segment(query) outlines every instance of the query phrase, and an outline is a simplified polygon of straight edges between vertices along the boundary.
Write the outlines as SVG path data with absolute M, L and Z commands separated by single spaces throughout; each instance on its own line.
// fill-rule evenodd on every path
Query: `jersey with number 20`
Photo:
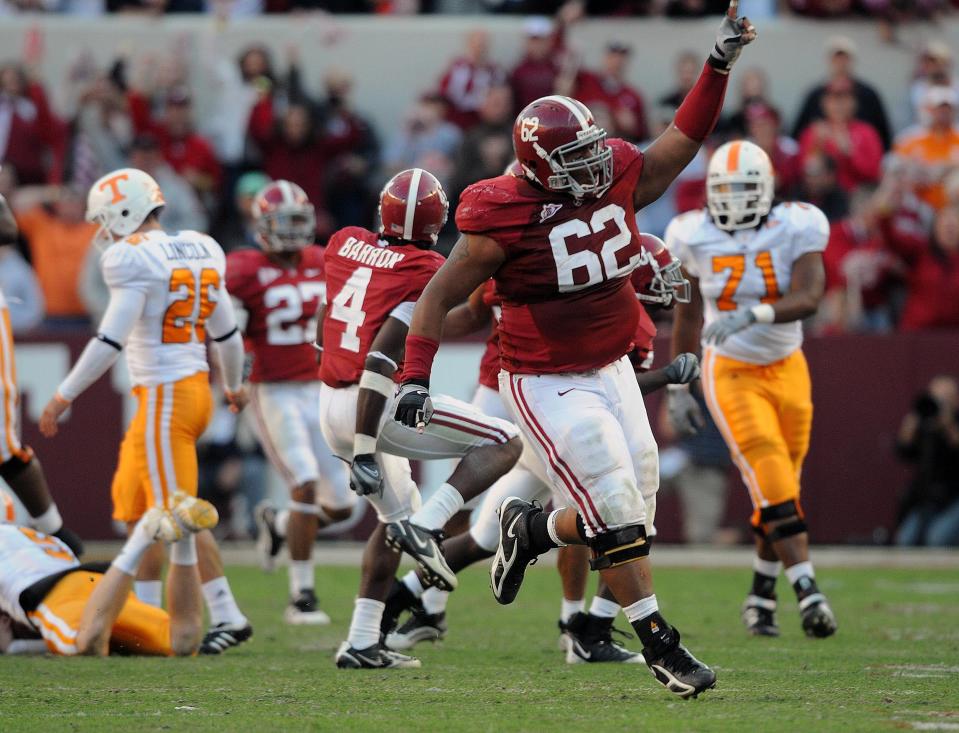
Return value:
M 445 260 L 438 252 L 422 249 L 412 244 L 390 245 L 377 234 L 358 227 L 348 227 L 332 234 L 325 252 L 325 264 L 327 283 L 327 305 L 323 329 L 323 352 L 319 376 L 325 384 L 335 388 L 347 387 L 358 382 L 364 368 L 366 356 L 375 337 L 386 320 L 392 316 L 409 325 L 412 315 L 413 307 L 426 285 Z
M 586 371 L 608 365 L 633 349 L 640 310 L 629 275 L 643 260 L 632 197 L 643 167 L 643 154 L 627 141 L 612 139 L 606 143 L 613 151 L 613 184 L 600 198 L 587 198 L 578 204 L 570 196 L 542 190 L 523 178 L 506 175 L 472 184 L 462 194 L 455 218 L 460 232 L 489 236 L 503 249 L 506 260 L 493 275 L 502 303 L 500 330 L 502 367 L 508 372 L 534 374 Z

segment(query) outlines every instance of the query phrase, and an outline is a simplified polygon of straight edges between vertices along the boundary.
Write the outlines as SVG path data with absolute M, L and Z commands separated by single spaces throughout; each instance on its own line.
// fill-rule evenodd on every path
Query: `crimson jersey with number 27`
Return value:
M 460 232 L 489 236 L 503 249 L 506 259 L 493 276 L 502 304 L 500 339 L 502 366 L 507 372 L 532 374 L 588 371 L 611 363 L 633 349 L 640 310 L 629 276 L 643 258 L 632 197 L 643 167 L 643 154 L 631 144 L 614 138 L 607 143 L 613 151 L 613 184 L 601 198 L 587 198 L 578 205 L 571 197 L 542 190 L 525 179 L 507 175 L 474 183 L 462 193 L 455 219 Z
M 254 357 L 250 382 L 312 381 L 318 379 L 317 353 L 311 344 L 315 337 L 317 313 L 325 294 L 323 251 L 317 245 L 302 249 L 299 263 L 294 267 L 284 268 L 276 263 L 262 250 L 248 249 L 232 252 L 227 257 L 226 280 L 228 293 L 239 301 L 248 314 L 245 335 L 247 347 Z
M 364 368 L 366 356 L 375 337 L 386 320 L 392 316 L 409 325 L 414 305 L 429 281 L 445 260 L 435 251 L 422 249 L 412 244 L 389 245 L 377 234 L 358 227 L 348 227 L 332 234 L 326 250 L 327 306 L 323 328 L 323 350 L 320 377 L 325 384 L 337 388 L 346 387 L 358 382 Z

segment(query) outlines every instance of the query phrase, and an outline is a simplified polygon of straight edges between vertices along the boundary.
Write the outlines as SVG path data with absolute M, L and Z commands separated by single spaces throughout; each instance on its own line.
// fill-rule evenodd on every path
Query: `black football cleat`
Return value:
M 421 609 L 415 609 L 405 623 L 392 633 L 388 634 L 386 638 L 386 646 L 393 650 L 404 651 L 410 649 L 418 643 L 425 641 L 435 642 L 444 638 L 448 628 L 445 618 L 445 612 L 434 614 L 428 614 Z
M 748 595 L 745 601 L 742 610 L 741 618 L 749 634 L 756 636 L 778 637 L 780 632 L 776 618 L 776 612 L 777 604 L 776 600 L 752 595 Z
M 335 657 L 335 663 L 338 668 L 345 669 L 388 669 L 421 668 L 420 660 L 388 649 L 380 643 L 367 648 L 358 650 L 349 645 L 349 641 L 344 641 L 340 646 Z
M 381 635 L 386 636 L 396 629 L 400 615 L 405 611 L 423 611 L 420 599 L 415 596 L 402 581 L 395 579 L 393 585 L 385 602 L 385 606 L 381 622 Z
M 620 642 L 612 640 L 613 631 L 632 639 L 633 635 L 613 628 L 613 618 L 604 618 L 581 612 L 572 615 L 564 626 L 566 658 L 568 664 L 587 663 L 645 663 L 642 654 L 625 649 Z
M 258 503 L 254 510 L 254 515 L 257 531 L 256 551 L 259 557 L 262 569 L 267 572 L 271 572 L 275 569 L 276 559 L 284 543 L 284 539 L 276 530 L 276 511 L 267 499 Z
M 508 497 L 502 503 L 497 512 L 500 521 L 499 534 L 499 543 L 490 568 L 491 588 L 494 596 L 499 603 L 505 605 L 513 602 L 522 584 L 527 567 L 536 562 L 538 555 L 532 548 L 528 530 L 530 516 L 543 511 L 540 506 L 515 497 Z
M 223 622 L 211 627 L 203 639 L 198 650 L 200 654 L 211 655 L 218 655 L 233 647 L 237 646 L 251 638 L 253 634 L 253 628 L 248 622 L 242 626 Z
M 802 601 L 800 610 L 802 627 L 807 636 L 813 638 L 826 638 L 836 633 L 838 627 L 835 616 L 823 595 L 817 593 L 818 598 L 811 596 Z
M 291 600 L 284 613 L 284 620 L 290 625 L 329 625 L 330 617 L 320 608 L 319 601 L 313 589 L 303 589 Z
M 670 643 L 656 650 L 643 648 L 643 656 L 654 677 L 668 690 L 685 699 L 697 697 L 703 691 L 715 687 L 716 675 L 710 668 L 698 660 L 681 644 L 679 631 L 672 627 L 670 635 Z
M 452 591 L 457 587 L 456 574 L 449 568 L 439 544 L 443 536 L 441 530 L 430 530 L 411 523 L 408 519 L 387 524 L 386 533 L 386 543 L 394 550 L 404 552 L 413 558 L 422 571 L 428 584 L 441 590 Z

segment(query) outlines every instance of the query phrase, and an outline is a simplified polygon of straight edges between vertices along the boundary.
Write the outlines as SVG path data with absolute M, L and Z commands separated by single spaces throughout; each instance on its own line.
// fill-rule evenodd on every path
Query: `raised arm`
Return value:
M 719 28 L 714 46 L 699 78 L 678 109 L 673 122 L 644 152 L 644 166 L 634 193 L 634 202 L 637 210 L 658 199 L 688 164 L 693 160 L 706 137 L 712 132 L 721 112 L 730 70 L 744 47 L 756 38 L 756 30 L 747 18 L 737 18 L 738 0 L 731 0 L 728 11 Z

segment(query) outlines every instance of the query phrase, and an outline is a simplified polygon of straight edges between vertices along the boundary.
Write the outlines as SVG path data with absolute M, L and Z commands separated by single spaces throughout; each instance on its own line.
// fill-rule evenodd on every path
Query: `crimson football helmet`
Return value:
M 634 279 L 634 284 L 638 282 L 637 297 L 641 302 L 667 308 L 677 303 L 689 303 L 691 299 L 691 284 L 683 275 L 680 261 L 670 253 L 661 239 L 652 234 L 642 233 L 639 237 L 645 259 L 640 266 L 643 270 L 639 277 Z
M 297 184 L 284 180 L 277 180 L 266 185 L 255 197 L 251 207 L 258 240 L 265 250 L 273 252 L 296 252 L 314 243 L 315 238 L 316 220 L 314 208 L 303 189 Z
M 423 168 L 413 168 L 399 172 L 386 183 L 380 194 L 379 213 L 381 221 L 380 232 L 385 235 L 412 242 L 421 242 L 435 245 L 439 233 L 446 223 L 449 205 L 447 197 L 438 179 Z
M 606 144 L 607 131 L 596 125 L 592 113 L 583 103 L 565 96 L 553 95 L 534 100 L 522 110 L 514 123 L 513 134 L 514 152 L 527 177 L 549 191 L 568 194 L 577 199 L 602 196 L 611 186 L 613 178 L 613 152 Z

